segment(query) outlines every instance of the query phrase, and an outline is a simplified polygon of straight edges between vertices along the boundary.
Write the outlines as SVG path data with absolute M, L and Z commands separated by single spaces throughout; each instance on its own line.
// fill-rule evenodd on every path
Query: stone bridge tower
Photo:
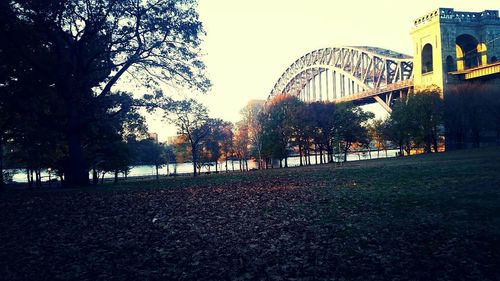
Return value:
M 414 27 L 411 32 L 414 46 L 414 84 L 416 89 L 432 85 L 440 86 L 445 96 L 449 86 L 469 80 L 486 79 L 500 86 L 499 72 L 500 68 L 500 20 L 498 11 L 488 10 L 481 12 L 459 12 L 449 8 L 440 8 L 414 21 Z

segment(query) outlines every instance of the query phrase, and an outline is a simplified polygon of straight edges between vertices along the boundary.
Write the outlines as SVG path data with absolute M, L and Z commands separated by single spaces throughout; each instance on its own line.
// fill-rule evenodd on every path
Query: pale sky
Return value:
M 240 119 L 239 112 L 250 99 L 266 99 L 274 84 L 286 68 L 302 55 L 316 49 L 327 47 L 365 45 L 386 48 L 413 56 L 410 34 L 413 20 L 439 7 L 453 8 L 459 11 L 467 11 L 500 10 L 500 0 L 375 0 L 351 0 L 347 1 L 321 0 L 200 0 L 198 9 L 201 20 L 207 33 L 203 45 L 204 60 L 207 66 L 207 73 L 213 84 L 211 90 L 204 95 L 190 95 L 203 103 L 209 108 L 211 116 L 234 122 Z M 151 132 L 157 132 L 161 141 L 174 134 L 176 130 L 158 118 L 148 118 Z

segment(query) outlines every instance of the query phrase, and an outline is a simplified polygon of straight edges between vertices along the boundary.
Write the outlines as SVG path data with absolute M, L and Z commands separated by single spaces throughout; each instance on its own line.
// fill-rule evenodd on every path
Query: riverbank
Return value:
M 152 165 L 136 165 L 130 166 L 127 175 L 123 173 L 118 173 L 118 181 L 136 181 L 152 179 L 156 179 L 156 166 Z M 182 176 L 192 176 L 193 170 L 191 161 L 183 163 L 173 163 L 166 165 L 160 165 L 158 171 L 159 177 Z M 394 149 L 383 151 L 364 151 L 349 153 L 347 159 L 349 162 L 354 161 L 359 161 L 380 158 L 396 157 L 398 150 Z M 7 169 L 12 175 L 12 182 L 8 185 L 15 188 L 28 188 L 26 170 L 24 169 Z M 237 160 L 230 160 L 230 161 L 218 163 L 218 173 L 225 173 L 243 171 L 242 163 Z M 50 173 L 46 168 L 41 173 L 43 187 L 60 187 L 60 183 L 58 178 L 54 172 Z M 198 172 L 201 174 L 211 174 L 216 173 L 215 163 L 209 163 L 202 166 Z M 99 178 L 99 182 L 114 182 L 115 174 L 108 172 L 103 177 L 102 173 Z M 288 163 L 289 167 L 299 166 L 300 161 L 298 155 L 293 155 L 288 158 Z M 254 160 L 248 160 L 248 169 L 251 170 L 257 169 L 258 165 Z M 320 160 L 312 154 L 310 162 L 314 165 L 320 164 Z M 279 167 L 279 163 L 277 160 L 274 167 Z M 51 184 L 47 183 L 50 179 L 54 180 Z M 93 174 L 89 174 L 90 179 Z M 335 159 L 338 160 L 340 156 Z
M 407 157 L 350 162 L 341 166 L 332 164 L 219 175 L 202 175 L 196 178 L 179 178 L 110 184 L 88 189 L 39 191 L 34 190 L 8 191 L 0 194 L 0 277 L 9 280 L 53 280 L 57 279 L 104 280 L 143 279 L 152 280 L 181 279 L 220 280 L 286 279 L 389 280 L 498 280 L 500 272 L 500 147 Z

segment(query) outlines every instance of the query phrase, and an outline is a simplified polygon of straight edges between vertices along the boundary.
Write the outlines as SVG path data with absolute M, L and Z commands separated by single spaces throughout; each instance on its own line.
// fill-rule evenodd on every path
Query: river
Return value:
M 174 174 L 191 174 L 193 171 L 192 163 L 180 163 L 176 164 L 163 165 L 159 169 L 159 175 L 164 176 Z M 127 177 L 148 177 L 156 175 L 156 169 L 154 165 L 139 165 L 135 166 L 131 166 Z M 27 183 L 26 172 L 22 169 L 17 170 L 7 170 L 13 173 L 12 181 L 18 183 Z M 348 154 L 347 161 L 369 160 L 370 156 L 367 152 L 363 153 L 359 152 L 360 153 L 352 153 Z M 227 161 L 227 171 L 240 171 L 240 165 L 238 161 Z M 288 158 L 288 166 L 290 167 L 299 166 L 299 157 L 293 156 Z M 214 162 L 209 165 L 201 166 L 201 173 L 212 172 L 216 171 L 215 170 Z M 49 174 L 48 170 L 43 170 L 41 174 L 42 178 L 42 181 L 49 181 Z M 395 157 L 399 150 L 387 150 L 387 157 Z M 258 164 L 254 161 L 248 161 L 248 169 L 256 169 Z M 218 168 L 219 171 L 226 171 L 226 162 L 220 162 Z M 110 179 L 114 178 L 114 173 L 108 173 L 103 177 L 106 179 Z M 377 159 L 377 152 L 372 151 L 371 154 L 371 159 Z M 380 151 L 379 155 L 381 159 L 386 157 L 385 151 Z M 315 157 L 311 155 L 311 163 L 315 165 Z M 55 174 L 51 173 L 50 178 L 56 178 Z M 278 167 L 279 166 L 279 162 L 273 166 Z M 124 174 L 119 174 L 119 177 L 124 177 Z

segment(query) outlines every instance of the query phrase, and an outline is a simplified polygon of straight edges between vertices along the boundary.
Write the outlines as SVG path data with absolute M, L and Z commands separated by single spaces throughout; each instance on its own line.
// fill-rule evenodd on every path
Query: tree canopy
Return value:
M 90 165 L 85 159 L 88 152 L 88 141 L 93 139 L 91 132 L 96 124 L 102 121 L 103 111 L 107 117 L 114 117 L 127 112 L 134 106 L 156 106 L 149 101 L 118 96 L 112 87 L 123 79 L 151 88 L 167 83 L 204 91 L 211 85 L 204 74 L 205 67 L 199 56 L 199 48 L 204 31 L 198 17 L 195 0 L 172 1 L 112 0 L 49 0 L 45 1 L 13 0 L 0 3 L 0 35 L 3 39 L 0 44 L 0 55 L 5 62 L 0 69 L 0 107 L 12 109 L 0 112 L 0 140 L 4 140 L 7 133 L 26 131 L 26 127 L 19 128 L 23 123 L 11 120 L 20 114 L 23 109 L 33 114 L 33 119 L 22 118 L 32 126 L 32 120 L 58 120 L 48 126 L 63 135 L 64 159 L 61 169 L 68 185 L 88 185 L 88 172 Z M 34 109 L 13 106 L 26 98 Z M 32 135 L 41 135 L 39 131 Z

